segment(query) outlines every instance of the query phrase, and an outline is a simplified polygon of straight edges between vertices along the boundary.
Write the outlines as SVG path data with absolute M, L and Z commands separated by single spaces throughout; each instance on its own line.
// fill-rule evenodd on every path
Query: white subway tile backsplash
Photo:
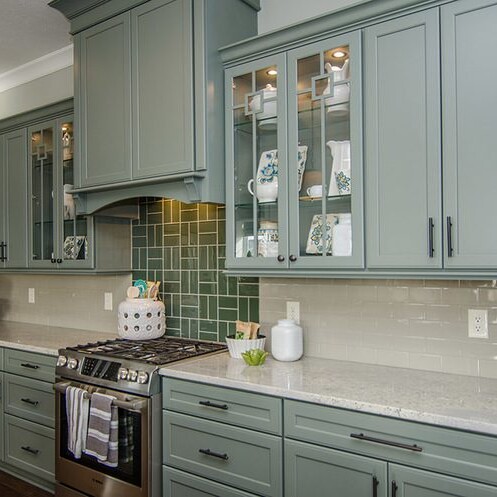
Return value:
M 286 314 L 286 300 L 299 300 L 301 307 L 301 323 L 304 329 L 305 355 L 409 368 L 485 377 L 497 377 L 497 281 L 417 280 L 355 280 L 309 279 L 297 280 L 260 279 L 260 314 L 262 322 L 269 327 L 275 323 L 275 317 Z M 467 318 L 469 308 L 483 308 L 489 310 L 489 339 L 468 339 Z

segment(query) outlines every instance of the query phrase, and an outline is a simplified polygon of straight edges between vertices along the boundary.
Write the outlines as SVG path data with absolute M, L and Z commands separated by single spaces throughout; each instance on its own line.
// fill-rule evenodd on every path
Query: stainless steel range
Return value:
M 60 350 L 56 370 L 56 467 L 56 497 L 154 497 L 161 495 L 160 484 L 162 434 L 161 429 L 161 402 L 159 369 L 166 364 L 226 350 L 225 344 L 169 337 L 140 341 L 118 339 L 84 345 Z M 89 398 L 93 392 L 105 393 L 114 397 L 113 404 L 118 407 L 119 431 L 118 467 L 109 467 L 98 462 L 92 457 L 83 454 L 80 459 L 75 459 L 67 447 L 68 428 L 65 393 L 69 385 L 85 389 Z

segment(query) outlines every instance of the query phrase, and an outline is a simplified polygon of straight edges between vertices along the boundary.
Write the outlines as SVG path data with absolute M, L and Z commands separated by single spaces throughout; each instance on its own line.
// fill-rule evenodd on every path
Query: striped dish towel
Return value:
M 67 445 L 68 450 L 73 454 L 74 458 L 80 459 L 86 444 L 88 426 L 89 406 L 89 401 L 86 395 L 86 391 L 78 387 L 69 386 L 66 391 L 65 397 L 66 403 L 66 413 L 68 430 Z
M 85 454 L 94 457 L 100 462 L 108 466 L 117 467 L 118 455 L 118 408 L 112 405 L 115 397 L 108 395 L 95 392 L 91 398 L 88 432 Z

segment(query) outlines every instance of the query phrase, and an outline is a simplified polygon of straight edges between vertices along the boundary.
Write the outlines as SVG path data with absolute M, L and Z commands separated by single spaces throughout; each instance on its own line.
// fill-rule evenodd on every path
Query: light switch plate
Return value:
M 28 288 L 28 303 L 33 304 L 35 303 L 35 288 Z

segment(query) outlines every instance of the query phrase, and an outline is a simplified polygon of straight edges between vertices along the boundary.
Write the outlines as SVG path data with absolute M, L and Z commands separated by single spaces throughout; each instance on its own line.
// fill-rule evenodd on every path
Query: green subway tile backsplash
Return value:
M 225 335 L 234 333 L 236 319 L 259 321 L 259 279 L 227 277 L 222 272 L 225 266 L 225 207 L 211 204 L 186 204 L 173 200 L 145 199 L 140 204 L 139 220 L 134 221 L 132 230 L 133 250 L 133 279 L 155 279 L 161 281 L 161 296 L 166 306 L 168 335 L 219 341 L 224 341 Z

